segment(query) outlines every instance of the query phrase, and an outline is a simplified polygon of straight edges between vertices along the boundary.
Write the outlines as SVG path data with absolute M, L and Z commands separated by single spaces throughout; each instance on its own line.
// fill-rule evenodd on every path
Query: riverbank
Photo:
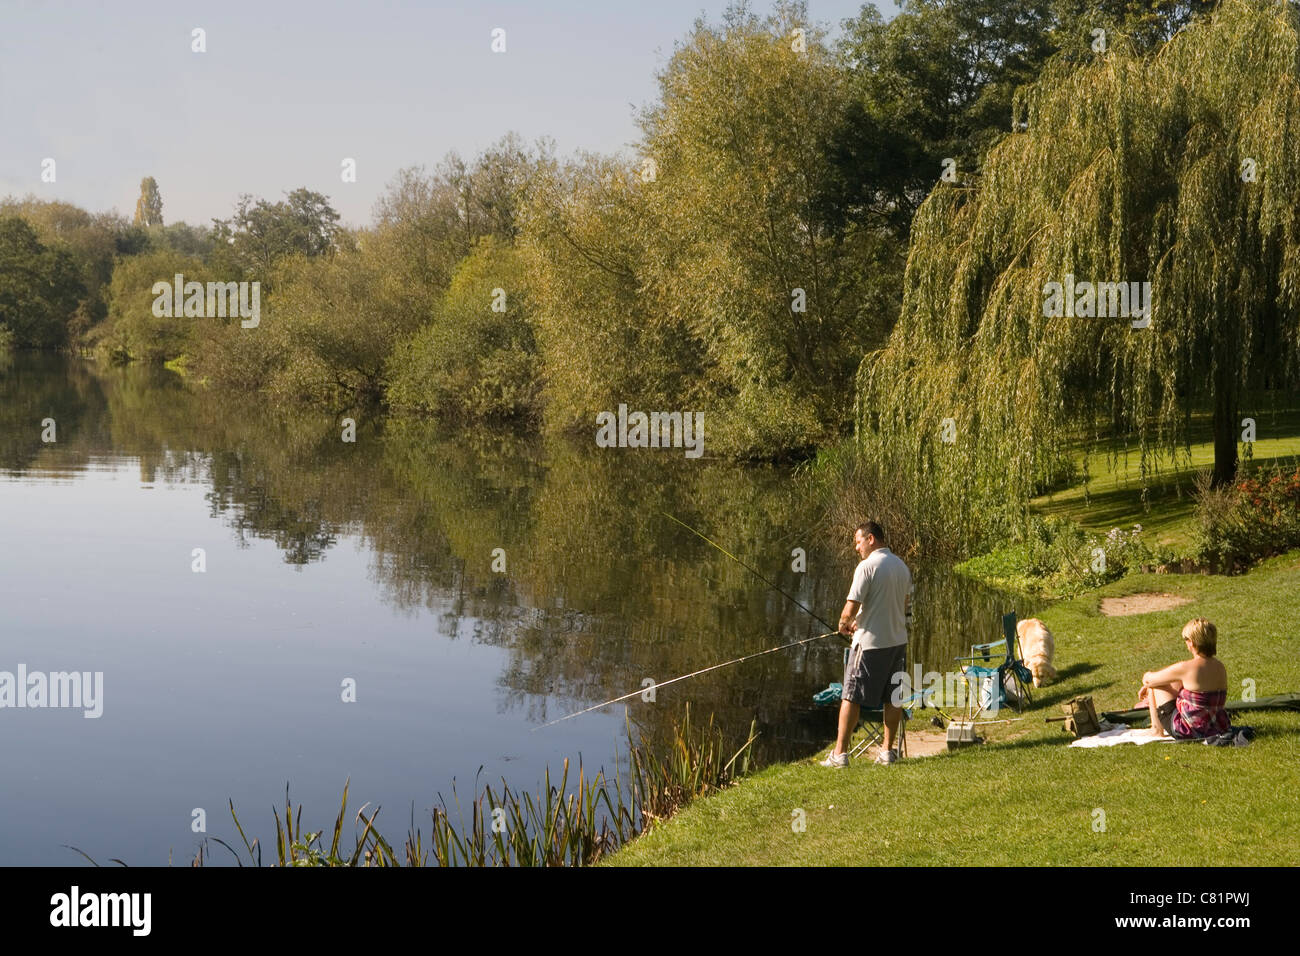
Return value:
M 1059 714 L 1059 704 L 1077 694 L 1090 694 L 1100 710 L 1131 706 L 1141 673 L 1182 656 L 1179 629 L 1190 617 L 1205 616 L 1219 625 L 1219 654 L 1228 667 L 1231 699 L 1242 696 L 1242 680 L 1252 679 L 1257 697 L 1300 689 L 1300 660 L 1294 653 L 1294 635 L 1300 628 L 1300 550 L 1268 560 L 1242 576 L 1136 574 L 1055 606 L 1040 615 L 1055 635 L 1058 681 L 1040 690 L 1025 719 L 991 728 L 985 746 L 882 767 L 856 761 L 845 771 L 826 770 L 810 760 L 771 766 L 725 791 L 695 802 L 610 858 L 609 865 L 1294 865 L 1300 858 L 1300 805 L 1277 798 L 1300 785 L 1300 715 L 1288 712 L 1252 712 L 1241 720 L 1258 729 L 1258 738 L 1247 748 L 1210 748 L 1187 743 L 1085 750 L 1067 747 L 1070 737 L 1042 718 Z M 1184 606 L 1145 614 L 1105 617 L 1099 610 L 1101 599 L 1146 592 L 1170 593 L 1189 599 Z

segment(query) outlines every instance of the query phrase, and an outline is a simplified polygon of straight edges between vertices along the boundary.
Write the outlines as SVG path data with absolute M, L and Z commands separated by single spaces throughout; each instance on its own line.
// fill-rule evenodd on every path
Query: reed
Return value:
M 427 839 L 412 817 L 405 841 L 397 852 L 375 827 L 380 807 L 368 812 L 368 804 L 355 811 L 352 841 L 343 841 L 350 782 L 345 783 L 341 804 L 326 846 L 324 830 L 303 831 L 301 803 L 294 809 L 287 785 L 283 813 L 273 807 L 276 832 L 274 866 L 585 866 L 593 864 L 696 798 L 726 787 L 751 770 L 753 745 L 758 735 L 756 719 L 743 745 L 733 750 L 727 746 L 711 715 L 704 727 L 694 727 L 688 705 L 681 721 L 675 723 L 662 755 L 628 731 L 629 758 L 626 775 L 607 776 L 603 770 L 590 777 L 580 761 L 576 780 L 570 789 L 571 763 L 566 759 L 558 782 L 546 771 L 538 793 L 513 791 L 503 779 L 500 789 L 476 784 L 475 797 L 463 808 L 454 784 L 450 803 L 440 794 L 433 810 Z M 260 841 L 248 838 L 231 801 L 230 811 L 244 848 L 243 856 L 219 837 L 210 838 L 232 854 L 238 865 L 263 866 Z M 206 846 L 201 844 L 192 865 L 204 866 Z

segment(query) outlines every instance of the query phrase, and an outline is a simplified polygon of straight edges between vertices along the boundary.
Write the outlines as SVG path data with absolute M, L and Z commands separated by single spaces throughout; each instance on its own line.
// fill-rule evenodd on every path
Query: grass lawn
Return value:
M 1243 678 L 1252 678 L 1258 697 L 1300 689 L 1300 550 L 1265 562 L 1247 574 L 1233 578 L 1196 575 L 1135 575 L 1051 608 L 1040 616 L 1055 634 L 1058 682 L 1039 691 L 1033 709 L 1018 722 L 990 727 L 988 744 L 881 768 L 860 760 L 845 770 L 827 770 L 810 761 L 769 767 L 723 792 L 701 799 L 608 859 L 609 865 L 1219 865 L 1300 865 L 1300 713 L 1259 711 L 1235 718 L 1258 731 L 1256 742 L 1245 748 L 1215 748 L 1194 744 L 1124 745 L 1093 750 L 1068 748 L 1069 736 L 1042 718 L 1060 714 L 1059 703 L 1077 694 L 1092 694 L 1100 712 L 1132 705 L 1141 673 L 1184 656 L 1180 627 L 1193 616 L 1206 616 L 1219 628 L 1219 654 L 1229 670 L 1229 698 L 1240 698 Z M 1145 591 L 1171 592 L 1191 598 L 1193 603 L 1168 611 L 1108 619 L 1097 610 L 1100 597 Z M 796 833 L 791 825 L 796 809 L 805 813 L 806 830 Z M 1105 830 L 1095 827 L 1103 811 Z
M 1194 524 L 1193 475 L 1196 470 L 1213 466 L 1213 446 L 1208 420 L 1196 419 L 1190 430 L 1190 462 L 1181 454 L 1175 462 L 1166 456 L 1156 460 L 1157 472 L 1148 483 L 1147 500 L 1143 502 L 1139 454 L 1135 452 L 1113 464 L 1107 451 L 1093 452 L 1086 457 L 1091 479 L 1086 490 L 1081 483 L 1033 499 L 1032 507 L 1041 514 L 1066 517 L 1089 531 L 1104 533 L 1115 526 L 1127 529 L 1139 522 L 1152 544 L 1165 544 L 1181 551 L 1191 546 Z M 1300 410 L 1287 410 L 1260 414 L 1257 420 L 1257 439 L 1251 452 L 1256 466 L 1270 466 L 1275 462 L 1284 464 L 1300 454 Z

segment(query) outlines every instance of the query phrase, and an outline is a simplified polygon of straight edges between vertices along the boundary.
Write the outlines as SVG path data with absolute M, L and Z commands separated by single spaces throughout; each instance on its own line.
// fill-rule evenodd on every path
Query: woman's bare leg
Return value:
M 1162 686 L 1151 687 L 1148 692 L 1148 702 L 1151 724 L 1152 735 L 1156 737 L 1163 737 L 1168 736 L 1158 718 L 1158 709 L 1164 704 L 1176 698 L 1176 691 L 1171 692 L 1169 688 L 1173 685 L 1160 685 Z

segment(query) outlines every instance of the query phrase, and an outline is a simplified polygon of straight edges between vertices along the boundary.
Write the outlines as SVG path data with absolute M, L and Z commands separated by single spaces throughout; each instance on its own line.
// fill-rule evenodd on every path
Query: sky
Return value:
M 468 160 L 512 129 L 531 145 L 539 136 L 552 137 L 560 155 L 628 150 L 638 137 L 634 111 L 656 99 L 655 75 L 700 14 L 718 24 L 727 0 L 561 0 L 527 3 L 367 2 L 240 0 L 49 3 L 38 0 L 0 0 L 0 194 L 61 199 L 97 212 L 114 208 L 131 216 L 143 177 L 153 175 L 160 186 L 165 221 L 201 224 L 229 216 L 240 193 L 276 200 L 300 185 L 324 193 L 350 226 L 369 224 L 374 203 L 399 169 L 420 164 L 431 169 L 452 149 Z M 841 21 L 858 15 L 863 0 L 808 0 L 809 17 L 838 36 Z M 356 183 L 340 180 L 344 157 L 356 162 Z M 206 53 L 192 52 L 192 29 L 205 30 Z M 491 52 L 493 29 L 505 29 L 505 53 Z M 42 182 L 42 162 L 54 158 L 55 182 Z M 885 18 L 897 12 L 891 0 L 876 0 Z M 751 9 L 765 15 L 772 5 L 755 1 Z

